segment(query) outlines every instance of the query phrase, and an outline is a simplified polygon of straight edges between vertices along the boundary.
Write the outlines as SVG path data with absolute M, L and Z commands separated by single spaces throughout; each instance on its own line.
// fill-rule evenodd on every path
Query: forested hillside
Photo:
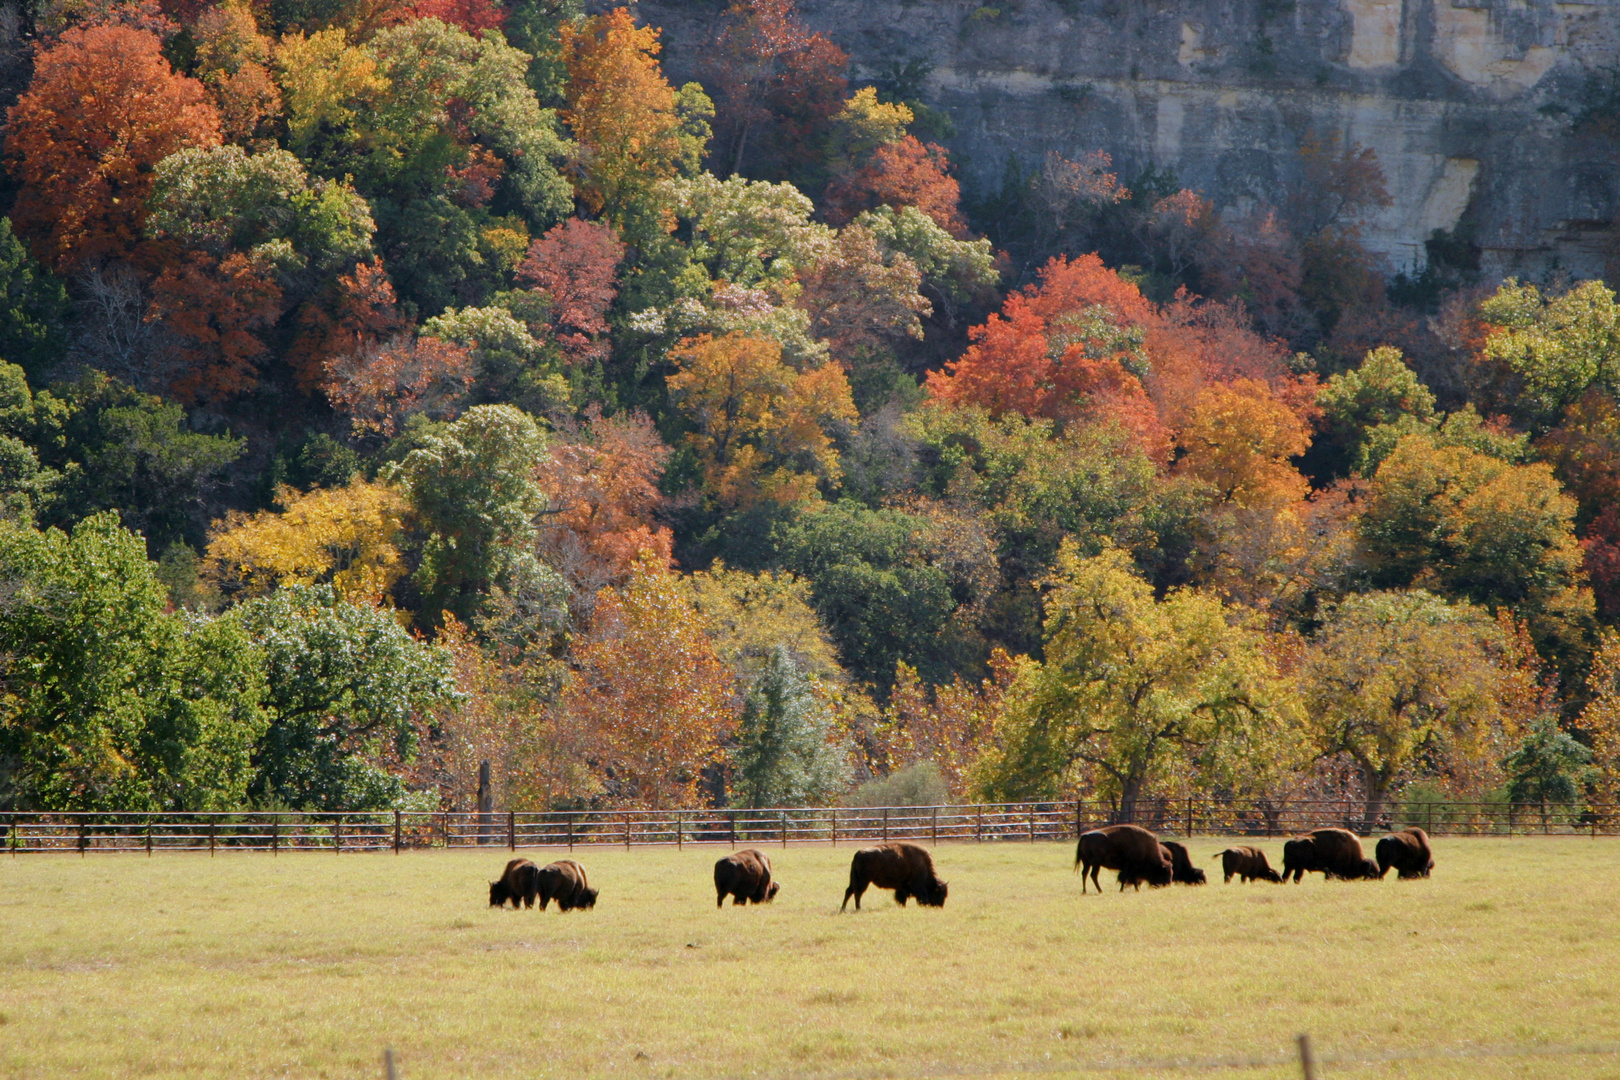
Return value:
M 1135 805 L 1191 795 L 1362 798 L 1370 821 L 1401 797 L 1613 802 L 1620 760 L 1620 306 L 1602 280 L 1489 280 L 1466 234 L 1435 232 L 1423 270 L 1395 273 L 1362 244 L 1363 223 L 1393 198 L 1378 154 L 1330 130 L 1311 133 L 1266 201 L 1220 206 L 1160 168 L 1122 176 L 1103 146 L 965 188 L 943 147 L 953 119 L 925 104 L 905 64 L 869 83 L 784 0 L 738 0 L 720 12 L 694 82 L 665 78 L 659 31 L 621 8 L 587 16 L 578 0 L 41 0 L 0 20 L 5 177 L 0 242 L 0 809 L 469 808 L 480 761 L 492 762 L 498 806 L 512 809 L 1086 796 Z

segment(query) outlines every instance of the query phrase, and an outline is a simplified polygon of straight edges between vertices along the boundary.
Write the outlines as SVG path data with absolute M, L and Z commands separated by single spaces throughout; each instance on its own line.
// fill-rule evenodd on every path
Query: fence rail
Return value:
M 711 844 L 865 843 L 885 840 L 994 842 L 1067 840 L 1099 825 L 1132 822 L 1169 835 L 1285 836 L 1331 825 L 1367 834 L 1415 824 L 1438 836 L 1620 835 L 1620 804 L 1527 805 L 1498 803 L 1402 803 L 1368 828 L 1359 803 L 1343 801 L 1241 802 L 1159 799 L 1124 816 L 1109 804 L 1083 801 L 948 805 L 920 807 L 628 810 L 557 812 L 157 813 L 0 813 L 0 844 L 13 855 L 32 852 L 281 851 L 361 852 L 434 848 L 556 848 L 606 844 L 632 846 Z

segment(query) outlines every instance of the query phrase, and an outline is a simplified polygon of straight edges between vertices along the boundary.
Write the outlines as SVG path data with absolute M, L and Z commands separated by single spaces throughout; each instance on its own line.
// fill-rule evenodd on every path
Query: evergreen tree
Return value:
M 785 648 L 778 646 L 745 702 L 739 732 L 740 744 L 734 755 L 734 795 L 750 808 L 813 804 L 841 792 L 850 781 L 846 750 L 831 738 L 832 717 L 813 694 L 810 685 Z

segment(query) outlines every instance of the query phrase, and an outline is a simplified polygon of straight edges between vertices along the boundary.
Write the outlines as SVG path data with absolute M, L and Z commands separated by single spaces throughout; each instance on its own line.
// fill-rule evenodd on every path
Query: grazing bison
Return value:
M 507 863 L 500 880 L 490 883 L 489 906 L 503 906 L 509 899 L 514 909 L 533 906 L 539 888 L 537 875 L 539 871 L 533 862 L 525 858 L 514 858 Z
M 1199 886 L 1207 883 L 1207 878 L 1204 870 L 1193 866 L 1187 848 L 1177 841 L 1161 840 L 1160 845 L 1163 855 L 1171 862 L 1173 882 Z
M 1252 880 L 1262 880 L 1274 883 L 1282 883 L 1283 879 L 1269 864 L 1266 855 L 1260 849 L 1250 846 L 1233 846 L 1219 853 L 1223 863 L 1224 883 L 1229 883 L 1234 875 L 1239 876 L 1241 882 L 1246 884 Z
M 909 898 L 915 898 L 921 906 L 944 907 L 949 886 L 937 876 L 930 853 L 923 847 L 907 842 L 891 842 L 856 851 L 852 860 L 849 883 L 840 910 L 844 910 L 851 896 L 855 899 L 857 910 L 861 908 L 861 899 L 868 886 L 894 890 L 895 901 L 903 907 Z
M 717 893 L 717 907 L 721 906 L 727 895 L 734 897 L 734 906 L 745 905 L 751 901 L 756 904 L 771 902 L 779 891 L 779 883 L 774 881 L 769 857 L 763 852 L 755 849 L 747 849 L 727 856 L 717 861 L 714 870 L 714 880 Z
M 1298 883 L 1306 872 L 1321 872 L 1326 879 L 1375 879 L 1379 877 L 1377 864 L 1364 856 L 1359 839 L 1347 830 L 1336 828 L 1325 828 L 1285 842 L 1283 852 L 1284 867 L 1282 877 Z
M 1128 883 L 1138 888 L 1144 882 L 1156 887 L 1169 885 L 1174 877 L 1174 869 L 1169 854 L 1150 831 L 1134 825 L 1113 825 L 1089 831 L 1081 835 L 1077 844 L 1076 865 L 1081 867 L 1083 895 L 1086 890 L 1086 877 L 1101 891 L 1098 876 L 1099 869 L 1117 870 L 1121 891 Z
M 588 910 L 593 908 L 599 894 L 599 890 L 589 887 L 585 870 L 579 862 L 571 859 L 564 859 L 549 864 L 538 871 L 540 909 L 544 911 L 549 901 L 556 899 L 559 911 Z
M 1375 850 L 1379 878 L 1383 878 L 1390 868 L 1397 869 L 1399 879 L 1422 878 L 1429 877 L 1434 864 L 1427 834 L 1421 828 L 1413 827 L 1382 837 L 1377 844 Z

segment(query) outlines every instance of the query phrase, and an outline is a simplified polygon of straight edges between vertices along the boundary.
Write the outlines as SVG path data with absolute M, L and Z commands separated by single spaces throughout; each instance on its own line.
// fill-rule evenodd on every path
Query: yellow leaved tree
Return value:
M 404 570 L 398 546 L 407 507 L 404 497 L 393 487 L 356 478 L 345 487 L 313 490 L 302 494 L 285 486 L 277 492 L 281 510 L 266 510 L 250 515 L 234 510 L 211 531 L 202 573 L 229 597 L 263 596 L 282 585 L 331 584 L 344 599 L 361 604 L 380 604 Z

